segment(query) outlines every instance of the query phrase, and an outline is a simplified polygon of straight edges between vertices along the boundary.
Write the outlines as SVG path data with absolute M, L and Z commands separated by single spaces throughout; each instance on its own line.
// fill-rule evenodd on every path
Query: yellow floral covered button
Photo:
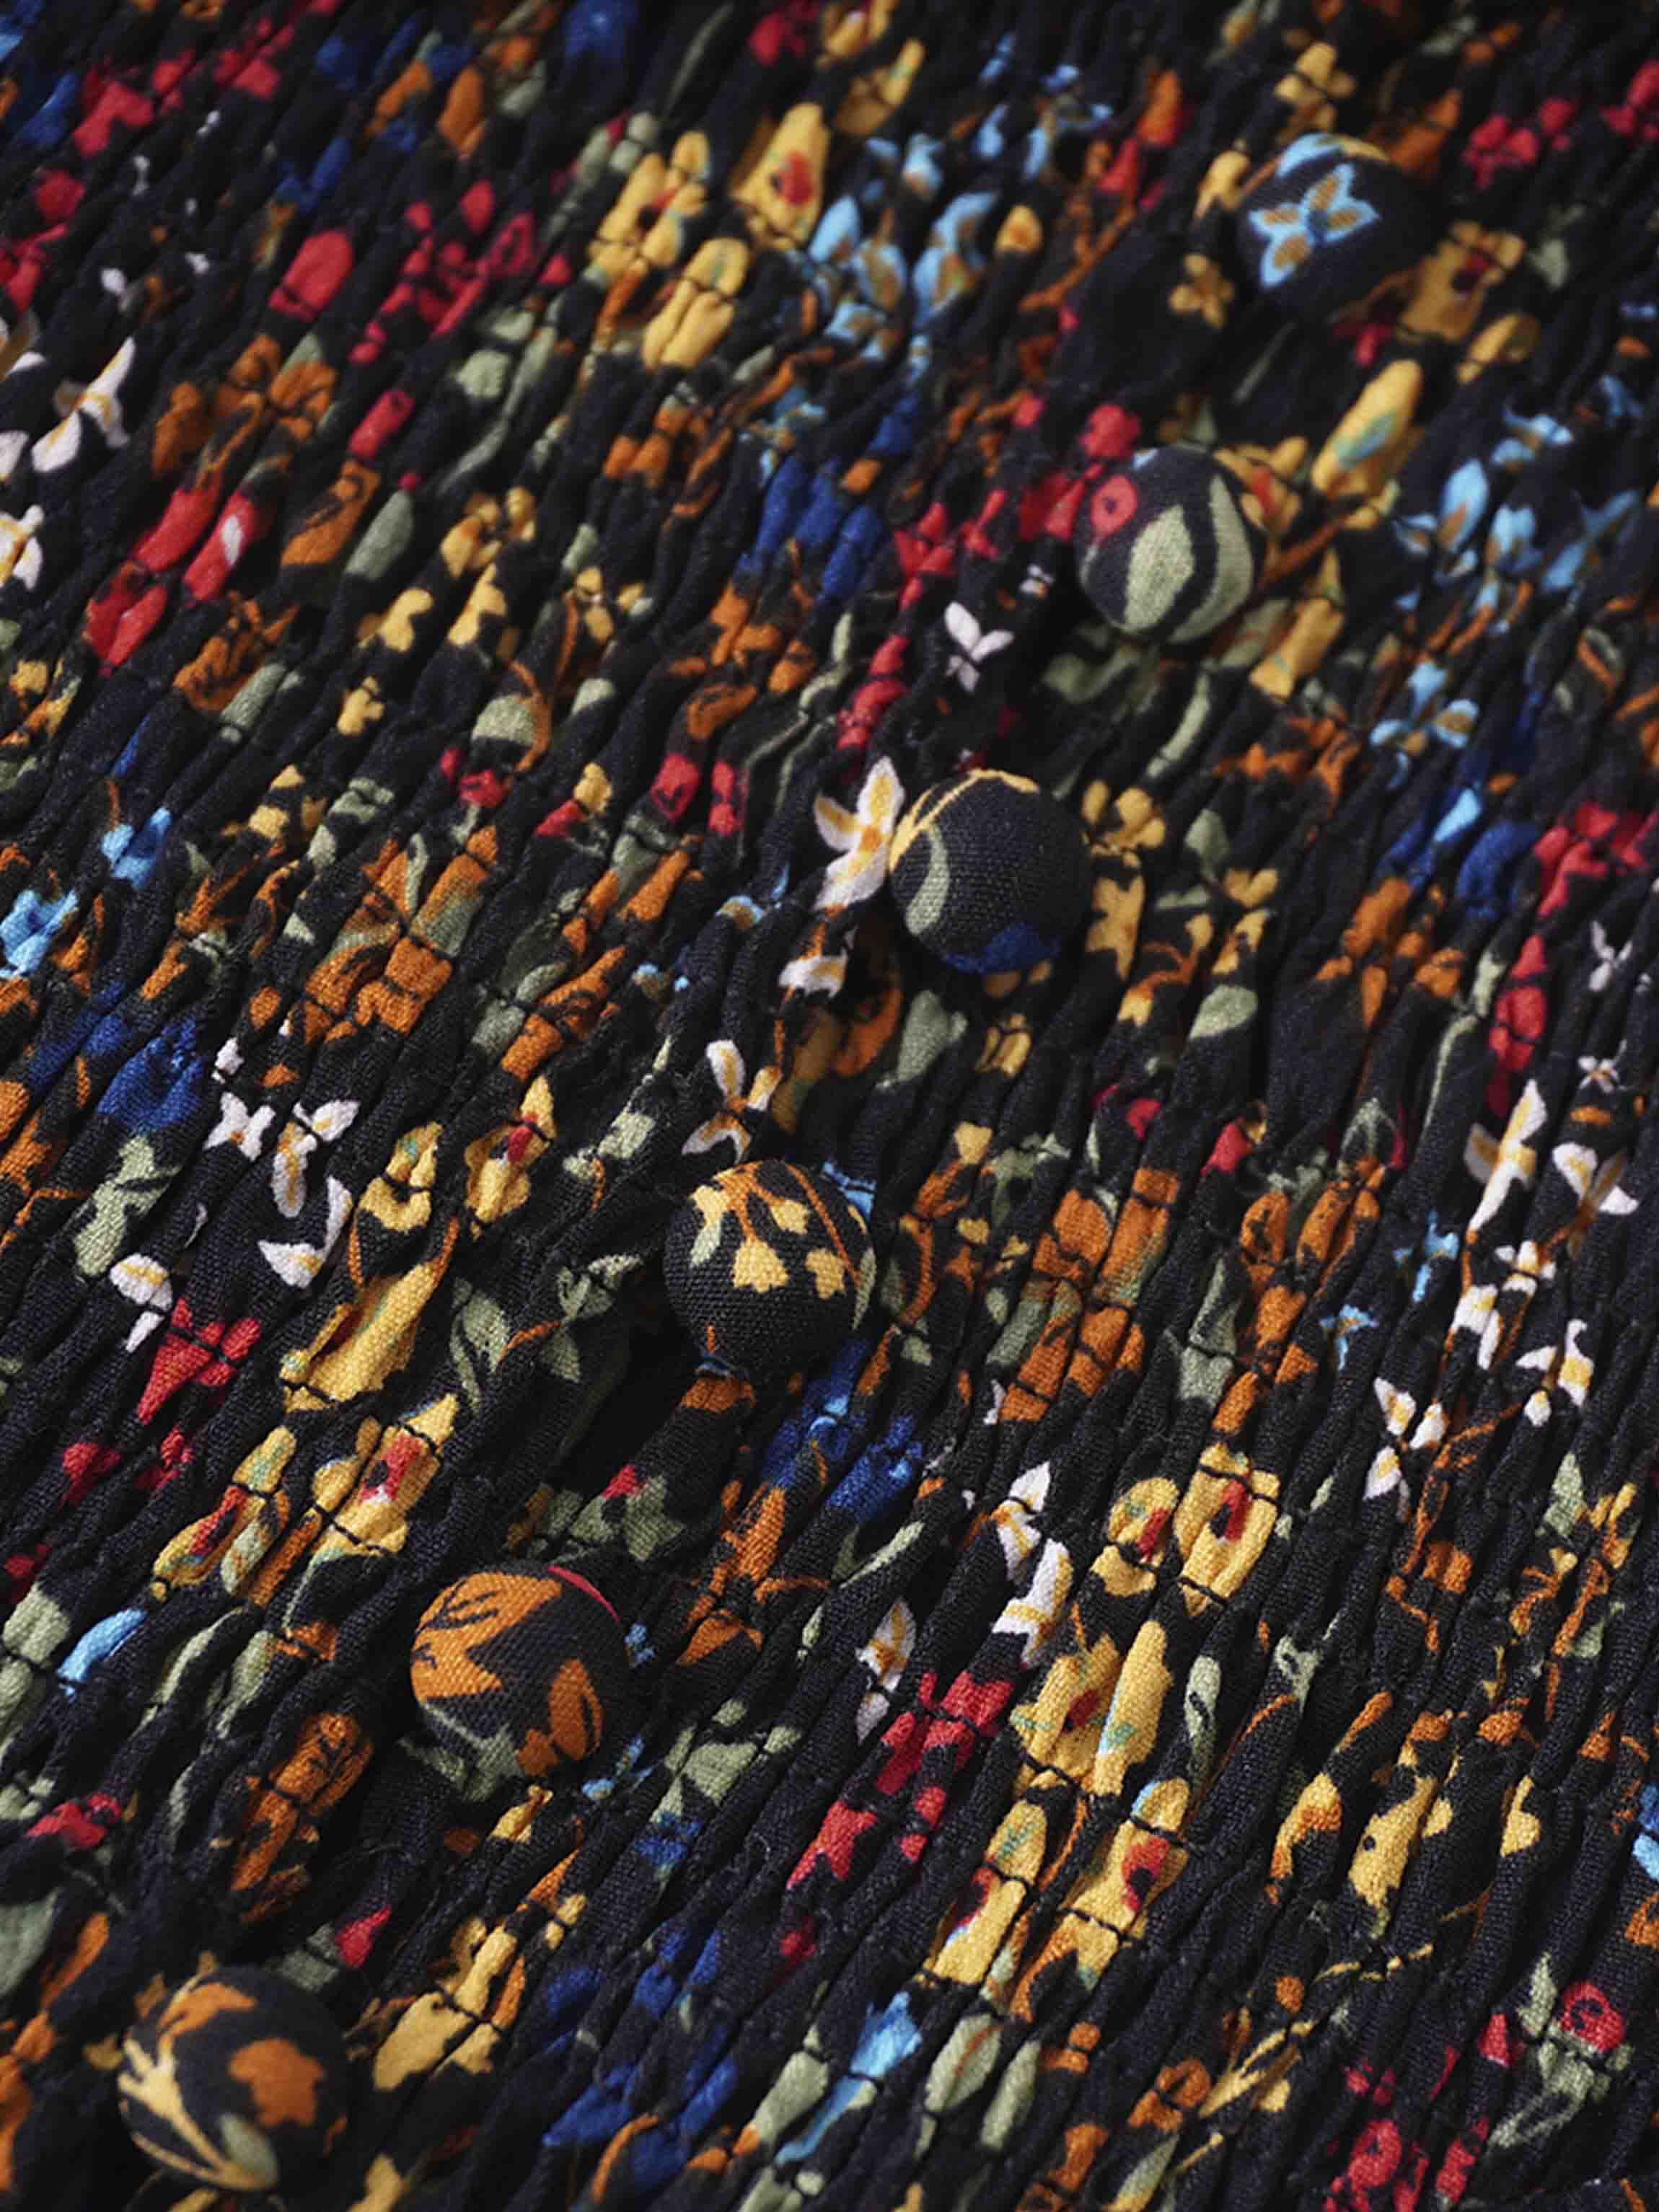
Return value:
M 861 1320 L 874 1282 L 874 1258 L 862 1215 L 829 1178 L 785 1162 L 763 1159 L 729 1168 L 693 1192 L 670 1223 L 663 1273 L 669 1299 L 700 1352 L 753 1376 L 774 1375 L 808 1364 L 834 1351 Z

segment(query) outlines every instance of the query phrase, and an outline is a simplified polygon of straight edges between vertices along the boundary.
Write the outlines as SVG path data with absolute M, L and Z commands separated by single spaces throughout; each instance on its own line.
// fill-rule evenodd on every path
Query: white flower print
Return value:
M 1502 1334 L 1502 1325 L 1496 1312 L 1499 1288 L 1492 1283 L 1471 1283 L 1464 1291 L 1452 1317 L 1452 1332 L 1473 1333 L 1480 1339 L 1476 1352 L 1477 1364 L 1489 1370 Z
M 92 381 L 78 391 L 60 386 L 57 399 L 66 410 L 64 420 L 35 442 L 31 457 L 37 471 L 49 472 L 67 465 L 80 452 L 83 423 L 95 421 L 107 446 L 118 449 L 128 441 L 119 402 L 119 392 L 136 356 L 136 341 L 130 337 Z
M 1399 1487 L 1404 1475 L 1398 1448 L 1401 1443 L 1408 1449 L 1432 1449 L 1444 1438 L 1447 1425 L 1444 1409 L 1433 1401 L 1425 1409 L 1412 1434 L 1407 1437 L 1418 1412 L 1415 1398 L 1380 1376 L 1373 1385 L 1392 1442 L 1377 1452 L 1367 1474 L 1364 1493 L 1367 1499 L 1388 1494 Z
M 993 1625 L 993 1632 L 1017 1633 L 1022 1638 L 1022 1664 L 1030 1666 L 1053 1635 L 1060 1620 L 1072 1585 L 1073 1568 L 1069 1551 L 1058 1539 L 1045 1539 L 1023 1591 L 1006 1602 Z
M 132 1350 L 161 1325 L 173 1305 L 173 1293 L 169 1271 L 162 1262 L 144 1253 L 132 1253 L 114 1262 L 107 1271 L 109 1282 L 125 1297 L 143 1309 L 125 1339 L 125 1349 Z
M 1581 1339 L 1586 1322 L 1575 1318 L 1567 1324 L 1565 1343 L 1542 1346 L 1519 1358 L 1515 1364 L 1521 1369 L 1540 1371 L 1544 1380 L 1528 1399 L 1522 1412 L 1531 1425 L 1540 1427 L 1547 1419 L 1551 1410 L 1550 1389 L 1559 1389 L 1576 1408 L 1583 1408 L 1594 1374 L 1594 1361 L 1582 1348 Z
M 1567 1233 L 1568 1247 L 1575 1258 L 1599 1213 L 1621 1217 L 1634 1212 L 1639 1202 L 1619 1186 L 1628 1160 L 1624 1152 L 1601 1161 L 1589 1147 L 1576 1143 L 1556 1146 L 1551 1153 L 1551 1163 L 1568 1183 L 1580 1203 Z
M 322 1238 L 318 1244 L 260 1241 L 259 1252 L 283 1282 L 301 1289 L 313 1281 L 326 1261 L 350 1213 L 352 1202 L 349 1188 L 332 1176 L 327 1179 L 328 1214 Z
M 1607 989 L 1618 973 L 1631 958 L 1634 947 L 1633 939 L 1615 951 L 1600 921 L 1593 920 L 1591 925 L 1591 942 L 1597 963 L 1589 977 L 1588 988 L 1592 994 L 1599 994 Z
M 228 1090 L 221 1094 L 219 1120 L 207 1139 L 207 1149 L 227 1144 L 234 1145 L 250 1160 L 260 1157 L 266 1133 L 274 1117 L 274 1109 L 267 1104 L 251 1111 L 241 1099 Z
M 1511 1187 L 1529 1189 L 1537 1171 L 1537 1153 L 1528 1140 L 1544 1126 L 1548 1115 L 1536 1082 L 1529 1079 L 1500 1139 L 1496 1140 L 1486 1128 L 1477 1126 L 1470 1133 L 1465 1150 L 1465 1165 L 1485 1186 L 1484 1194 L 1469 1223 L 1469 1233 L 1475 1232 L 1497 1212 Z
M 866 901 L 882 890 L 886 877 L 888 848 L 905 799 L 902 787 L 890 762 L 877 760 L 867 774 L 851 811 L 823 795 L 815 801 L 814 817 L 821 834 L 839 856 L 829 866 L 816 902 L 820 908 L 839 909 Z
M 944 623 L 957 648 L 950 661 L 946 674 L 958 681 L 965 690 L 971 691 L 977 687 L 983 664 L 1012 644 L 1014 634 L 1009 629 L 982 630 L 976 619 L 962 602 L 954 602 L 945 610 Z
M 32 592 L 39 583 L 43 564 L 42 550 L 36 533 L 44 520 L 44 509 L 38 504 L 32 505 L 20 516 L 0 512 L 0 582 L 13 580 Z
M 860 1662 L 874 1680 L 861 1699 L 855 1717 L 855 1730 L 861 1742 L 881 1723 L 890 1708 L 892 1693 L 902 1678 L 915 1646 L 916 1624 L 910 1606 L 902 1599 L 894 1603 L 874 1633 L 859 1652 Z
M 278 1138 L 272 1163 L 272 1192 L 279 1210 L 288 1218 L 295 1218 L 303 1209 L 307 1199 L 306 1162 L 319 1144 L 336 1142 L 350 1127 L 360 1110 L 358 1102 L 335 1098 L 313 1109 L 295 1109 Z
M 781 1077 L 775 1066 L 761 1070 L 752 1085 L 749 1085 L 742 1056 L 733 1041 L 721 1038 L 707 1046 L 704 1054 L 720 1089 L 722 1105 L 687 1139 L 683 1149 L 686 1153 L 706 1152 L 729 1139 L 739 1158 L 747 1152 L 750 1138 L 744 1115 L 765 1110 Z
M 833 995 L 843 987 L 848 963 L 845 954 L 814 952 L 801 955 L 790 962 L 780 971 L 780 982 L 786 988 L 810 994 Z

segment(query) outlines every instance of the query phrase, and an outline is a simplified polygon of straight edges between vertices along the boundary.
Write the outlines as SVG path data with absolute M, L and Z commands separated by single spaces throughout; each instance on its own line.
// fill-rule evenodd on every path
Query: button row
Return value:
M 349 2060 L 338 2031 L 317 1999 L 270 1972 L 228 1966 L 200 1974 L 175 1990 L 128 2035 L 117 2090 L 132 2138 L 162 2167 L 222 2191 L 266 2191 L 303 2180 L 343 2132 Z M 432 1601 L 416 1631 L 409 1673 L 425 1727 L 477 1776 L 544 1780 L 596 1753 L 629 1703 L 629 1655 L 622 1622 L 593 1584 L 564 1566 L 512 1561 L 462 1576 Z M 670 1222 L 663 1265 L 668 1299 L 699 1354 L 755 1377 L 775 1377 L 830 1356 L 862 1320 L 872 1291 L 876 1261 L 861 1212 L 828 1176 L 765 1158 L 731 1167 L 692 1193 Z M 923 793 L 896 829 L 888 874 L 896 912 L 915 942 L 948 965 L 979 976 L 1029 971 L 1054 957 L 1085 920 L 1091 895 L 1088 848 L 1075 816 L 1026 777 L 982 769 L 949 778 Z M 1100 614 L 1129 637 L 1182 644 L 1205 636 L 1231 617 L 1256 586 L 1264 542 L 1237 481 L 1201 447 L 1176 443 L 1144 452 L 1094 486 L 1079 506 L 1073 538 L 1080 584 Z M 1259 289 L 1296 317 L 1322 319 L 1341 312 L 1416 263 L 1432 244 L 1432 225 L 1409 179 L 1374 146 L 1316 132 L 1297 140 L 1246 186 L 1237 210 L 1237 246 Z

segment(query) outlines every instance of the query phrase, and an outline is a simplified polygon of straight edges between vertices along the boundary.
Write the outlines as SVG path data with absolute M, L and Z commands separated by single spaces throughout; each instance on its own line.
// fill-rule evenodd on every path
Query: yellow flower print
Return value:
M 1423 372 L 1414 362 L 1395 361 L 1371 379 L 1329 437 L 1312 466 L 1314 488 L 1329 497 L 1376 497 L 1390 483 L 1417 437 L 1413 419 L 1425 387 Z
M 1204 254 L 1193 252 L 1183 257 L 1184 276 L 1170 295 L 1170 305 L 1175 313 L 1185 315 L 1200 315 L 1214 328 L 1222 328 L 1236 289 L 1215 263 Z
M 821 109 L 812 103 L 802 103 L 789 110 L 731 197 L 747 209 L 757 245 L 787 242 L 804 245 L 815 228 L 822 210 L 823 182 L 829 149 L 829 134 Z
M 1523 240 L 1514 234 L 1485 229 L 1470 221 L 1453 222 L 1444 239 L 1420 264 L 1412 294 L 1399 318 L 1400 329 L 1413 337 L 1432 336 L 1456 343 L 1466 338 L 1481 316 L 1488 292 L 1519 264 L 1526 250 Z
M 1338 67 L 1336 48 L 1322 40 L 1308 46 L 1291 70 L 1275 84 L 1275 96 L 1293 109 L 1297 132 L 1327 131 L 1335 119 L 1338 102 L 1348 97 L 1355 89 L 1354 77 Z

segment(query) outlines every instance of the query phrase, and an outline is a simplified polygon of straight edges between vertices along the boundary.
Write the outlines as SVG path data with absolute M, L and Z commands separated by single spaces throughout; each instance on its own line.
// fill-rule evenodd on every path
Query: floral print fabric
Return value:
M 576 0 L 0 0 L 0 2202 L 72 2211 L 171 2200 L 121 2122 L 123 2047 L 198 1972 L 258 1968 L 314 1999 L 345 2039 L 344 2124 L 293 2206 L 884 2212 L 1659 2208 L 1659 1515 L 1656 1142 L 1659 664 L 1655 624 L 1659 15 L 1619 9 L 1269 0 L 1194 5 Z M 564 1566 L 601 1592 L 627 1649 L 627 1717 L 562 1700 L 534 1773 L 434 1741 L 410 1675 L 422 1616 L 461 1577 L 512 1561 Z M 831 1186 L 874 1255 L 831 1346 L 763 1373 L 687 1337 L 666 1280 L 670 1226 L 715 1175 L 752 1161 Z M 1087 911 L 1049 957 L 981 977 L 909 936 L 887 878 L 895 829 L 923 793 L 982 767 L 1036 783 L 1087 843 Z M 1253 588 L 1208 635 L 1166 648 L 1114 630 L 1078 581 L 1078 515 L 1141 454 L 1182 445 L 1226 471 L 1263 540 Z M 1310 133 L 1375 149 L 1290 173 L 1275 268 L 1389 242 L 1385 184 L 1423 212 L 1364 288 L 1297 320 L 1252 268 L 1246 201 Z

